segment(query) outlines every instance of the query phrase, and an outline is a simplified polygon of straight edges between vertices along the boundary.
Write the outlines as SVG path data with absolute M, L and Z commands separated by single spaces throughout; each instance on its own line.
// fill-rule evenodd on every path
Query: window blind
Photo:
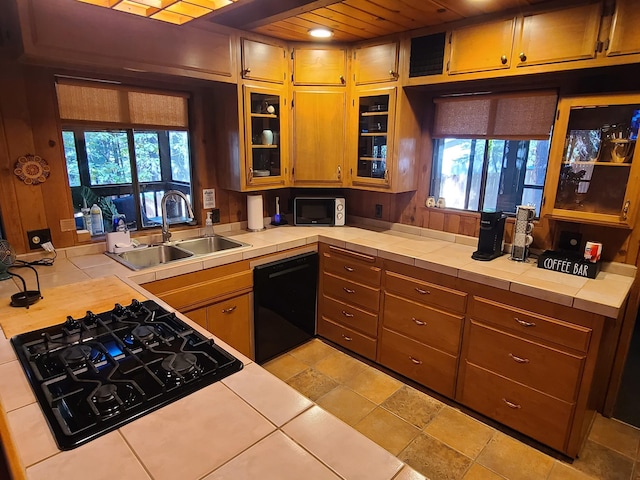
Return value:
M 545 92 L 527 92 L 515 94 L 470 96 L 451 98 L 440 98 L 434 100 L 436 106 L 433 138 L 489 138 L 512 139 L 533 139 L 544 140 L 549 138 L 556 112 L 557 96 L 555 92 L 543 91 Z
M 78 82 L 65 79 L 57 79 L 56 86 L 60 119 L 67 122 L 81 122 L 115 124 L 133 127 L 157 127 L 188 128 L 188 95 L 140 90 L 119 85 L 103 84 L 96 82 Z

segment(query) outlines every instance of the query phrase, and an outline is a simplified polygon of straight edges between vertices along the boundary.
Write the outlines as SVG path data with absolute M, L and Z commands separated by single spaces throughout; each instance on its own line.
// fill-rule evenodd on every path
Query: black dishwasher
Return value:
M 318 253 L 312 252 L 254 267 L 254 323 L 255 357 L 256 362 L 261 364 L 305 342 L 315 335 L 317 278 L 318 274 Z

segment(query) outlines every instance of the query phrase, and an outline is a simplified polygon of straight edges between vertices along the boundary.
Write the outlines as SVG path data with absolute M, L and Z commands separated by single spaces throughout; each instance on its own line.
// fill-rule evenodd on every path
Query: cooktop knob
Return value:
M 98 317 L 97 315 L 90 311 L 86 311 L 86 315 L 84 318 L 84 323 L 89 326 L 96 324 Z
M 79 322 L 72 317 L 71 316 L 67 316 L 67 318 L 65 322 L 64 323 L 64 328 L 68 330 L 76 330 L 80 328 L 80 326 Z
M 122 304 L 116 303 L 113 310 L 113 313 L 120 316 L 124 315 L 126 311 L 126 308 L 121 305 Z

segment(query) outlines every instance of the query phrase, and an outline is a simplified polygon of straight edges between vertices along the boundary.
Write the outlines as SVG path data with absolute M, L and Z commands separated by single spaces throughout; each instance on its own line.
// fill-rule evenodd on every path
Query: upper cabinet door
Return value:
M 458 74 L 505 69 L 509 69 L 511 56 L 515 23 L 515 19 L 508 19 L 456 29 L 451 32 L 450 41 L 450 57 L 448 67 L 449 74 Z
M 285 50 L 282 46 L 264 43 L 246 39 L 242 39 L 242 77 L 247 79 L 278 83 L 283 84 L 286 78 Z
M 519 67 L 595 58 L 597 47 L 598 35 L 603 6 L 599 3 L 595 3 L 546 13 L 524 16 L 522 20 L 522 26 L 516 41 L 514 64 Z
M 618 0 L 616 3 L 616 9 L 613 21 L 607 52 L 607 56 L 613 56 L 640 53 L 640 28 L 637 27 L 640 25 L 640 10 L 638 7 L 637 0 Z
M 344 175 L 345 129 L 346 119 L 346 92 L 342 89 L 323 90 L 298 90 L 294 92 L 293 111 L 293 176 L 295 185 L 312 186 L 342 186 Z
M 342 86 L 346 84 L 347 66 L 347 55 L 345 49 L 315 48 L 295 48 L 293 54 L 293 81 L 294 85 L 311 85 L 334 86 Z
M 397 42 L 354 48 L 354 80 L 357 85 L 363 84 L 396 81 L 398 78 L 398 58 L 399 46 Z

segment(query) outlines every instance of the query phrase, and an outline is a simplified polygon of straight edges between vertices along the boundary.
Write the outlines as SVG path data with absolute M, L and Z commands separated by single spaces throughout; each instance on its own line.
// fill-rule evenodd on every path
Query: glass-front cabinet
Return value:
M 363 93 L 357 97 L 358 132 L 357 155 L 357 164 L 353 172 L 352 184 L 367 184 L 379 186 L 388 186 L 390 182 L 390 165 L 392 152 L 395 111 L 395 88 L 387 88 Z
M 640 118 L 640 95 L 616 95 L 607 96 L 571 98 L 561 100 L 551 148 L 549 176 L 547 183 L 545 210 L 554 219 L 631 228 L 637 211 L 640 169 L 640 158 L 636 148 Z
M 283 118 L 286 111 L 284 104 L 284 98 L 279 89 L 275 89 L 252 87 L 245 85 L 244 90 L 245 118 L 245 136 L 246 148 L 245 175 L 247 186 L 284 185 L 287 173 L 283 161 L 284 156 L 283 147 L 286 143 L 285 135 L 287 122 Z

